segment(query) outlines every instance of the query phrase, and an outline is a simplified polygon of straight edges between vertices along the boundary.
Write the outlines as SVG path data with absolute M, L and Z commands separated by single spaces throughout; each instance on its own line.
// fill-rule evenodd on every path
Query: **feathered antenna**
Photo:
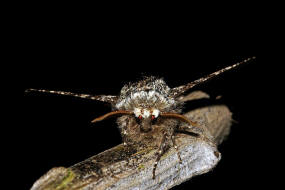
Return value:
M 219 75 L 226 71 L 227 71 L 239 66 L 240 65 L 250 61 L 251 60 L 255 59 L 257 57 L 251 57 L 233 65 L 229 66 L 217 71 L 206 76 L 189 83 L 188 84 L 173 88 L 172 90 L 171 88 L 171 96 L 175 98 L 176 97 L 180 96 L 183 93 L 197 85 L 207 81 L 213 78 L 214 77 Z
M 118 97 L 117 96 L 107 95 L 95 95 L 97 96 L 86 94 L 82 94 L 70 92 L 60 91 L 47 90 L 41 89 L 28 89 L 24 92 L 39 92 L 55 94 L 61 95 L 65 95 L 70 96 L 77 97 L 85 99 L 97 100 L 98 101 L 107 102 L 113 104 L 117 101 Z

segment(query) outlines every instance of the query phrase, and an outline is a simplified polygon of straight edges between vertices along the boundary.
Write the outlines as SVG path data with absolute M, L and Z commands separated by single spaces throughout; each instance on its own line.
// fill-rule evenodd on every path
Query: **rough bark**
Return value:
M 182 133 L 178 133 L 176 137 L 176 141 L 182 160 L 182 164 L 180 164 L 175 149 L 171 148 L 161 159 L 158 164 L 156 172 L 156 178 L 152 180 L 152 171 L 155 158 L 155 154 L 156 150 L 152 149 L 139 150 L 139 147 L 127 147 L 121 144 L 92 157 L 87 159 L 68 168 L 60 167 L 51 169 L 50 171 L 35 182 L 31 190 L 73 190 L 82 189 L 86 190 L 121 189 L 168 189 L 190 179 L 191 177 L 205 173 L 214 168 L 221 158 L 221 154 L 217 151 L 217 145 L 221 143 L 228 134 L 231 126 L 231 113 L 225 105 L 213 105 L 205 107 L 199 108 L 187 112 L 185 116 L 199 123 L 203 130 L 201 131 L 193 129 L 189 131 L 199 134 L 198 136 Z M 184 97 L 181 97 L 181 101 L 190 101 L 210 97 L 201 91 L 196 91 Z

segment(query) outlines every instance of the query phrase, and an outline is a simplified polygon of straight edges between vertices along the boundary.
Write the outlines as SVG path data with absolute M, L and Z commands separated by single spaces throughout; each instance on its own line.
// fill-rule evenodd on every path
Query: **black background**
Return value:
M 29 189 L 36 180 L 51 168 L 61 166 L 68 167 L 85 159 L 121 143 L 120 135 L 116 127 L 115 119 L 110 119 L 91 126 L 90 121 L 94 118 L 110 111 L 110 107 L 104 103 L 65 96 L 37 93 L 24 94 L 24 90 L 30 88 L 67 91 L 90 94 L 106 94 L 117 95 L 124 84 L 130 82 L 139 80 L 143 76 L 153 76 L 163 77 L 170 87 L 181 85 L 252 56 L 257 56 L 256 60 L 223 74 L 212 80 L 193 89 L 202 90 L 210 94 L 212 98 L 222 94 L 221 101 L 228 106 L 233 113 L 233 118 L 239 123 L 234 123 L 229 138 L 218 147 L 223 157 L 215 169 L 206 174 L 196 177 L 172 189 L 185 189 L 196 188 L 203 189 L 233 186 L 238 188 L 255 187 L 262 182 L 274 186 L 274 182 L 269 184 L 271 161 L 275 159 L 275 149 L 271 141 L 275 136 L 276 131 L 272 131 L 272 125 L 268 113 L 274 111 L 267 108 L 271 96 L 276 97 L 268 89 L 270 85 L 267 79 L 271 77 L 269 69 L 274 61 L 268 61 L 265 56 L 256 54 L 258 44 L 254 41 L 256 33 L 244 27 L 231 28 L 237 33 L 228 34 L 229 30 L 223 30 L 221 34 L 216 28 L 220 28 L 212 22 L 207 27 L 212 31 L 196 29 L 205 24 L 201 21 L 196 28 L 172 20 L 172 26 L 167 25 L 170 20 L 163 24 L 158 20 L 151 24 L 143 20 L 123 22 L 115 17 L 111 18 L 107 22 L 100 17 L 93 20 L 84 19 L 89 17 L 88 12 L 82 16 L 62 15 L 58 17 L 52 17 L 53 13 L 47 12 L 43 15 L 39 9 L 37 13 L 25 13 L 25 17 L 20 18 L 19 33 L 15 38 L 19 39 L 15 46 L 19 53 L 13 56 L 18 62 L 23 63 L 14 67 L 17 72 L 17 83 L 22 85 L 19 92 L 22 102 L 21 107 L 14 112 L 12 121 L 13 143 L 5 145 L 16 159 L 13 163 L 15 170 L 23 171 L 20 182 L 23 189 Z M 244 33 L 248 37 L 240 37 Z

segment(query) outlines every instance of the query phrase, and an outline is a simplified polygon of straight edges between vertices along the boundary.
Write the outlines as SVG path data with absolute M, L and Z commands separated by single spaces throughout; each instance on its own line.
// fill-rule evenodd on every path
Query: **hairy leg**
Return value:
M 180 154 L 178 150 L 178 148 L 175 141 L 175 135 L 172 135 L 171 138 L 172 142 L 177 154 L 179 161 L 180 164 L 182 164 L 182 160 Z
M 157 166 L 158 162 L 159 162 L 162 155 L 168 150 L 169 146 L 169 142 L 171 141 L 171 137 L 172 137 L 174 133 L 173 130 L 168 130 L 170 131 L 164 131 L 162 140 L 161 141 L 157 154 L 156 160 L 154 164 L 153 171 L 153 179 L 155 179 L 155 173 Z

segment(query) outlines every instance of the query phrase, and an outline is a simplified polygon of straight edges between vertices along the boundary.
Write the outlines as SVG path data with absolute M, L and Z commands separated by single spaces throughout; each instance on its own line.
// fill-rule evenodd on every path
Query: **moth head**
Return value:
M 152 108 L 134 108 L 133 112 L 134 114 L 135 119 L 141 130 L 146 132 L 151 130 L 152 129 L 152 125 L 156 123 L 158 116 L 159 118 L 160 111 L 158 109 Z
M 158 109 L 154 109 L 150 108 L 150 109 L 139 108 L 135 108 L 133 112 L 135 117 L 141 120 L 142 119 L 151 118 L 149 119 L 153 120 L 159 117 L 160 111 Z

